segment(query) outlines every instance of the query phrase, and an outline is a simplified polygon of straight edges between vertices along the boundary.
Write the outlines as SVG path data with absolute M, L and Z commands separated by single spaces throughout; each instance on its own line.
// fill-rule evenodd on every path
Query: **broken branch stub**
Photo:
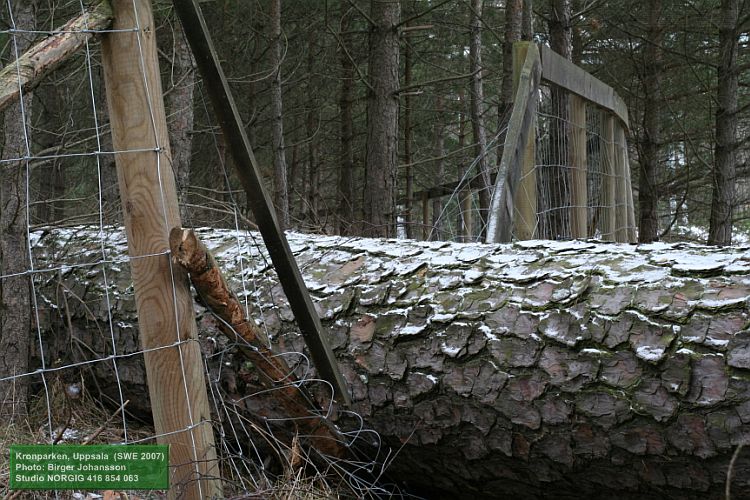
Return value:
M 207 307 L 218 320 L 219 329 L 238 345 L 240 351 L 254 366 L 264 387 L 274 391 L 274 396 L 288 417 L 295 420 L 300 431 L 309 438 L 313 448 L 325 454 L 340 457 L 345 455 L 345 447 L 336 428 L 322 417 L 314 413 L 314 403 L 301 386 L 293 371 L 282 357 L 274 353 L 263 341 L 264 336 L 251 318 L 247 318 L 238 297 L 229 287 L 214 257 L 192 230 L 175 227 L 170 232 L 169 242 L 173 261 L 184 268 L 189 274 L 191 282 Z

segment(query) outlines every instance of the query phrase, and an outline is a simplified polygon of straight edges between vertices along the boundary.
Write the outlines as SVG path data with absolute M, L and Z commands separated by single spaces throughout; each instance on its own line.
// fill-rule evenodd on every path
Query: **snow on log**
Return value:
M 729 461 L 736 445 L 750 442 L 750 333 L 747 329 L 750 291 L 750 249 L 658 244 L 642 245 L 532 241 L 506 245 L 492 245 L 362 239 L 288 233 L 288 237 L 350 387 L 354 409 L 398 453 L 388 470 L 391 479 L 422 495 L 451 497 L 596 498 L 609 494 L 617 498 L 722 498 Z M 86 265 L 103 257 L 96 231 L 80 228 L 35 234 L 36 268 L 51 266 L 64 254 L 68 265 L 56 275 L 37 274 L 47 280 L 40 288 L 41 320 L 51 360 L 80 361 L 111 353 L 101 269 L 106 268 L 118 355 L 139 349 L 122 233 L 107 232 L 107 264 Z M 255 247 L 252 233 L 215 230 L 198 230 L 241 299 L 247 295 L 262 312 L 263 324 L 277 351 L 302 351 L 304 347 L 267 256 Z M 143 368 L 136 357 L 117 361 L 127 398 L 143 393 Z M 750 498 L 750 453 L 746 449 L 735 463 L 732 498 Z M 103 392 L 116 395 L 110 361 L 90 365 Z M 215 336 L 215 326 L 201 319 L 202 336 Z M 345 430 L 360 424 L 342 416 L 336 423 Z M 71 338 L 87 347 L 69 350 Z M 129 406 L 148 408 L 142 397 Z M 79 259 L 81 267 L 71 266 L 70 258 Z

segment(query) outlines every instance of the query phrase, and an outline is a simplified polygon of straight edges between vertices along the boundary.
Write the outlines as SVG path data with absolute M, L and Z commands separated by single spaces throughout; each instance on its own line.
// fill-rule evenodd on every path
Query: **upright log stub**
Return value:
M 750 248 L 716 249 L 687 244 L 635 246 L 605 243 L 525 241 L 511 246 L 362 239 L 289 234 L 289 239 L 322 318 L 329 325 L 330 339 L 352 391 L 353 408 L 397 453 L 386 472 L 409 490 L 430 497 L 499 498 L 722 498 L 729 461 L 736 445 L 750 441 L 750 309 Z M 264 266 L 261 251 L 251 248 L 255 285 L 272 342 L 300 352 L 304 347 L 269 265 Z M 202 230 L 198 233 L 228 274 L 241 269 L 230 232 Z M 732 499 L 750 498 L 750 453 L 745 449 L 735 463 Z M 359 428 L 360 422 L 341 419 L 336 423 L 345 431 Z M 78 246 L 97 236 L 83 232 L 72 238 Z M 65 279 L 87 281 L 84 272 L 72 271 Z M 114 303 L 120 312 L 132 309 L 132 302 Z M 54 303 L 54 283 L 50 283 L 49 296 Z M 82 309 L 73 318 L 86 317 Z

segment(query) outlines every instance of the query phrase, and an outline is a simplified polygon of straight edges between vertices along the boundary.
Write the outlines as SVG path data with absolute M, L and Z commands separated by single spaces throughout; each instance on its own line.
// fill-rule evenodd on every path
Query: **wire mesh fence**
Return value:
M 634 241 L 636 230 L 627 143 L 624 131 L 611 112 L 552 84 L 543 84 L 537 94 L 536 111 L 532 124 L 530 144 L 526 145 L 525 160 L 529 165 L 522 170 L 513 202 L 515 206 L 512 232 L 514 240 L 532 238 L 562 240 L 577 238 L 595 238 L 614 241 Z M 421 224 L 426 238 L 462 241 L 485 241 L 489 219 L 481 205 L 481 189 L 494 189 L 495 175 L 502 175 L 492 161 L 493 187 L 480 187 L 479 161 L 476 156 L 468 165 L 457 182 L 416 193 L 416 200 L 421 203 Z M 504 126 L 488 143 L 487 156 L 499 159 L 503 153 L 503 141 L 508 129 Z
M 124 33 L 136 34 L 141 57 L 128 67 L 148 88 L 142 44 L 152 27 L 138 23 L 119 29 L 83 27 L 74 34 L 85 40 L 80 51 L 33 90 L 22 85 L 21 54 L 38 39 L 70 33 L 69 29 L 41 31 L 28 3 L 9 1 L 1 15 L 11 28 L 1 31 L 12 47 L 9 64 L 21 98 L 4 110 L 5 145 L 0 163 L 0 300 L 0 441 L 5 452 L 0 470 L 0 492 L 8 496 L 7 445 L 23 442 L 51 444 L 99 443 L 118 444 L 153 443 L 178 435 L 186 437 L 192 474 L 184 484 L 172 484 L 177 490 L 197 486 L 198 496 L 209 497 L 203 465 L 215 455 L 217 466 L 209 472 L 224 479 L 224 496 L 251 495 L 266 497 L 285 488 L 313 489 L 335 495 L 333 490 L 342 487 L 357 497 L 381 492 L 368 478 L 378 477 L 379 437 L 360 426 L 349 432 L 335 431 L 341 446 L 352 452 L 345 459 L 320 453 L 306 443 L 311 438 L 298 430 L 300 418 L 326 422 L 335 412 L 330 385 L 318 379 L 301 343 L 281 354 L 296 375 L 293 388 L 310 394 L 304 414 L 290 417 L 274 407 L 274 398 L 282 398 L 288 384 L 258 384 L 258 370 L 237 352 L 250 347 L 240 339 L 222 337 L 205 300 L 196 306 L 199 335 L 178 331 L 171 343 L 146 346 L 137 329 L 136 294 L 131 271 L 134 263 L 170 260 L 168 248 L 134 254 L 122 229 L 123 210 L 137 210 L 137 200 L 119 201 L 114 160 L 141 152 L 161 158 L 168 145 L 160 142 L 153 126 L 159 110 L 150 109 L 146 117 L 148 134 L 156 137 L 154 148 L 114 150 L 107 111 L 101 44 L 88 35 L 103 37 Z M 220 173 L 226 200 L 220 209 L 232 226 L 213 241 L 211 231 L 203 233 L 223 266 L 232 272 L 232 284 L 250 320 L 265 326 L 269 309 L 277 317 L 287 301 L 268 272 L 271 267 L 264 246 L 252 232 L 222 163 Z M 160 433 L 154 428 L 148 394 L 158 391 L 184 395 L 188 405 L 186 426 Z M 207 380 L 210 415 L 201 415 L 185 381 L 196 367 Z M 167 351 L 177 360 L 175 373 L 163 380 L 146 380 L 149 358 Z M 156 161 L 159 197 L 166 199 L 173 165 Z M 54 13 L 59 19 L 88 13 L 83 3 L 70 3 Z M 215 449 L 202 450 L 194 438 L 199 431 L 216 434 Z M 174 286 L 180 275 L 172 273 L 173 287 L 164 300 L 176 311 L 180 309 Z M 375 454 L 359 455 L 356 450 L 362 439 Z M 150 215 L 167 222 L 166 208 Z M 130 9 L 142 9 L 150 3 L 133 1 Z M 266 330 L 268 346 L 280 340 Z M 294 330 L 292 318 L 285 318 L 287 332 Z M 197 359 L 189 354 L 196 346 L 203 355 Z M 188 210 L 185 225 L 195 224 Z M 355 414 L 346 414 L 351 421 L 362 422 Z

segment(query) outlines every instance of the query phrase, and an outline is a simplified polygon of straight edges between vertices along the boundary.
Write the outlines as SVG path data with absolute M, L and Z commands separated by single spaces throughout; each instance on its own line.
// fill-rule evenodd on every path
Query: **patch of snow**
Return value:
M 604 355 L 608 354 L 608 352 L 603 350 L 592 348 L 585 348 L 581 350 L 581 353 L 586 354 L 600 355 Z
M 720 348 L 725 347 L 729 344 L 729 340 L 727 339 L 719 339 L 708 337 L 707 337 L 704 342 L 705 346 Z
M 421 333 L 425 330 L 425 326 L 408 325 L 403 327 L 398 331 L 398 335 L 401 336 L 417 335 Z
M 636 355 L 640 358 L 646 361 L 651 361 L 653 362 L 658 361 L 664 356 L 665 350 L 663 347 L 653 346 L 641 346 L 636 349 Z
M 492 331 L 487 325 L 483 324 L 478 327 L 478 330 L 484 334 L 485 338 L 492 341 L 493 340 L 499 340 L 499 339 Z
M 440 348 L 442 353 L 449 357 L 454 358 L 460 353 L 463 347 L 459 346 L 451 346 L 444 342 L 442 342 Z
M 435 322 L 447 323 L 453 320 L 456 316 L 456 314 L 436 313 L 431 316 L 430 321 Z

